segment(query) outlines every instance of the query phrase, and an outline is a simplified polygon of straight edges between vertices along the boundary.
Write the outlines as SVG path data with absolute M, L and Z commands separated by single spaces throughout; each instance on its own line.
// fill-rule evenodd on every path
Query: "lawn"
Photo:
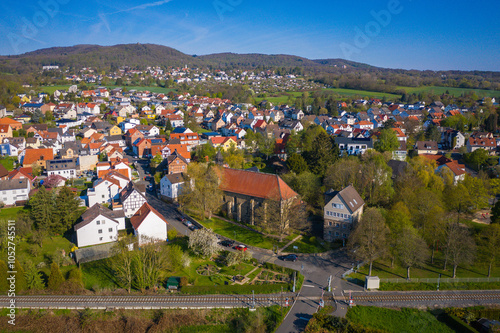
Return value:
M 14 168 L 14 161 L 16 161 L 16 158 L 7 156 L 0 158 L 0 162 L 7 170 L 8 171 L 12 171 Z
M 381 99 L 385 97 L 388 99 L 399 99 L 401 96 L 397 94 L 386 93 L 380 92 L 376 92 L 360 90 L 351 89 L 337 88 L 327 88 L 329 89 L 324 89 L 325 91 L 329 91 L 340 95 L 352 97 L 353 96 L 357 96 L 371 98 L 377 98 Z
M 206 219 L 206 220 L 200 222 L 204 227 L 212 229 L 216 233 L 222 236 L 232 239 L 236 240 L 237 242 L 256 247 L 267 249 L 273 249 L 273 246 L 278 245 L 286 245 L 283 243 L 279 243 L 277 239 L 271 238 L 258 233 L 235 225 L 217 218 L 213 218 L 210 220 Z
M 300 253 L 317 253 L 324 252 L 327 250 L 315 237 L 311 237 L 303 236 L 300 239 L 296 241 L 286 248 L 285 248 L 283 252 Z
M 400 310 L 392 310 L 383 308 L 359 306 L 348 309 L 347 317 L 353 324 L 357 324 L 370 329 L 375 329 L 384 332 L 394 333 L 409 332 L 432 333 L 437 332 L 444 333 L 449 332 L 451 333 L 455 331 L 438 320 L 434 315 L 427 311 L 420 311 L 420 310 L 404 308 Z
M 421 92 L 425 92 L 429 93 L 438 94 L 438 95 L 443 94 L 447 91 L 449 91 L 451 95 L 456 96 L 460 96 L 464 93 L 467 93 L 473 91 L 477 94 L 478 97 L 482 97 L 486 96 L 491 97 L 500 97 L 500 91 L 480 89 L 457 88 L 449 87 L 428 86 L 414 87 L 408 87 L 398 86 L 397 89 L 401 89 L 406 91 L 408 93 L 415 93 L 417 94 Z
M 443 269 L 443 260 L 441 252 L 437 254 L 433 265 L 429 261 L 421 267 L 414 267 L 410 269 L 410 278 L 438 278 L 440 273 L 442 278 L 452 278 L 453 268 L 450 264 L 445 272 Z M 392 269 L 389 261 L 380 260 L 373 263 L 372 276 L 377 276 L 380 278 L 406 278 L 406 268 L 400 267 L 396 263 Z M 436 283 L 425 283 L 403 282 L 401 283 L 381 283 L 381 290 L 436 290 Z M 500 286 L 500 283 L 475 283 L 457 282 L 455 283 L 441 283 L 440 288 L 444 290 L 465 289 L 494 289 Z M 487 278 L 487 267 L 480 265 L 475 266 L 459 266 L 457 269 L 457 278 Z M 357 284 L 364 285 L 365 278 L 368 274 L 369 265 L 366 264 L 355 273 L 349 275 L 347 279 L 352 282 Z M 492 277 L 500 277 L 500 268 L 498 265 L 492 268 Z
M 23 208 L 25 207 L 13 207 L 9 208 L 4 208 L 0 209 L 0 219 L 15 220 L 19 212 L 30 212 L 27 210 Z

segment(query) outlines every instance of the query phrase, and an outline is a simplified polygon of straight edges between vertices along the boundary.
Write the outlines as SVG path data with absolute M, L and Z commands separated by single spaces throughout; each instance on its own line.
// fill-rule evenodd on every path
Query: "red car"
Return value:
M 240 244 L 242 245 L 239 245 L 233 248 L 240 251 L 246 251 L 248 248 L 244 245 Z

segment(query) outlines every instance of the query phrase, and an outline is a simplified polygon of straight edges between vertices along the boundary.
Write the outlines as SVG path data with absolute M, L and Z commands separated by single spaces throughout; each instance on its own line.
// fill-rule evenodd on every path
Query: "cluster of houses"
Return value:
M 195 96 L 187 94 L 166 94 L 138 91 L 125 93 L 122 89 L 109 90 L 103 87 L 92 90 L 80 91 L 73 87 L 69 91 L 55 94 L 61 99 L 70 92 L 84 98 L 85 102 L 42 103 L 45 97 L 42 93 L 37 98 L 21 95 L 21 109 L 29 112 L 16 117 L 7 117 L 4 108 L 0 124 L 0 155 L 16 157 L 19 165 L 14 171 L 0 170 L 1 201 L 6 205 L 22 204 L 28 200 L 33 186 L 33 168 L 40 169 L 42 175 L 58 179 L 60 184 L 89 172 L 95 172 L 95 178 L 84 199 L 89 208 L 75 228 L 76 235 L 79 246 L 100 244 L 117 240 L 119 231 L 125 228 L 125 219 L 129 219 L 135 233 L 146 238 L 166 239 L 167 224 L 163 217 L 146 202 L 145 189 L 137 184 L 127 154 L 146 159 L 162 158 L 156 170 L 162 173 L 158 194 L 164 200 L 175 201 L 182 192 L 187 167 L 191 160 L 191 153 L 198 145 L 207 144 L 220 150 L 247 148 L 246 135 L 250 129 L 276 141 L 274 155 L 286 161 L 287 155 L 285 147 L 292 132 L 299 132 L 311 123 L 320 126 L 334 137 L 343 155 L 360 155 L 373 148 L 382 127 L 390 120 L 400 146 L 393 152 L 393 160 L 404 161 L 410 148 L 436 162 L 436 173 L 446 168 L 453 173 L 455 181 L 462 180 L 466 172 L 465 166 L 438 153 L 443 149 L 458 149 L 465 146 L 468 152 L 482 148 L 493 154 L 500 143 L 500 139 L 489 133 L 475 133 L 471 135 L 440 126 L 443 118 L 478 111 L 435 102 L 428 106 L 421 102 L 413 104 L 385 103 L 376 99 L 354 102 L 366 106 L 367 111 L 345 112 L 348 105 L 342 102 L 338 106 L 338 116 L 312 115 L 288 105 L 274 106 L 264 109 L 248 104 L 238 104 L 226 99 Z M 255 210 L 276 189 L 280 189 L 280 200 L 291 200 L 297 195 L 278 176 L 249 171 L 224 168 L 224 210 L 238 221 L 254 224 Z M 349 227 L 361 214 L 364 202 L 350 187 L 327 193 L 325 200 L 325 240 L 348 237 Z M 441 130 L 441 142 L 419 141 L 412 147 L 407 147 L 406 122 L 414 122 L 419 129 L 435 124 Z M 30 116 L 37 111 L 54 114 L 56 127 L 32 123 Z M 187 118 L 205 129 L 202 133 L 194 132 L 184 125 Z M 161 130 L 166 126 L 173 128 L 167 135 Z

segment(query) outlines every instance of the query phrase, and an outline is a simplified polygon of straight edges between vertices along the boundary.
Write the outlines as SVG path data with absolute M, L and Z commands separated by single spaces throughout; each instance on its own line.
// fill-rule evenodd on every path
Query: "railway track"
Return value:
M 375 293 L 371 295 L 364 294 L 362 295 L 352 295 L 352 298 L 355 303 L 376 303 L 399 302 L 423 302 L 456 301 L 485 301 L 489 302 L 500 303 L 500 292 L 488 292 L 485 291 L 481 292 L 471 292 L 449 293 L 432 293 L 392 294 L 379 294 Z M 344 300 L 348 301 L 348 296 L 345 294 Z
M 117 308 L 137 307 L 142 308 L 150 307 L 157 308 L 194 307 L 198 308 L 205 307 L 237 307 L 253 305 L 258 306 L 268 306 L 285 302 L 286 298 L 292 299 L 291 295 L 285 293 L 282 298 L 278 293 L 274 295 L 257 295 L 254 297 L 251 295 L 218 295 L 196 296 L 88 296 L 15 296 L 16 307 L 23 308 L 43 308 L 47 307 L 76 308 L 83 308 L 87 307 L 94 308 L 110 307 Z M 5 296 L 0 296 L 0 307 L 9 307 L 10 298 Z

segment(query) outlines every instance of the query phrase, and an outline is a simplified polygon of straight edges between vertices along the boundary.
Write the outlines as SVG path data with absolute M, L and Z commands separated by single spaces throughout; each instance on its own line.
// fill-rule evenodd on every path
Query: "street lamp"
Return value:
M 233 230 L 234 236 L 234 240 L 236 240 L 236 231 Z
M 440 282 L 441 274 L 439 274 L 437 286 L 437 291 L 439 291 Z

